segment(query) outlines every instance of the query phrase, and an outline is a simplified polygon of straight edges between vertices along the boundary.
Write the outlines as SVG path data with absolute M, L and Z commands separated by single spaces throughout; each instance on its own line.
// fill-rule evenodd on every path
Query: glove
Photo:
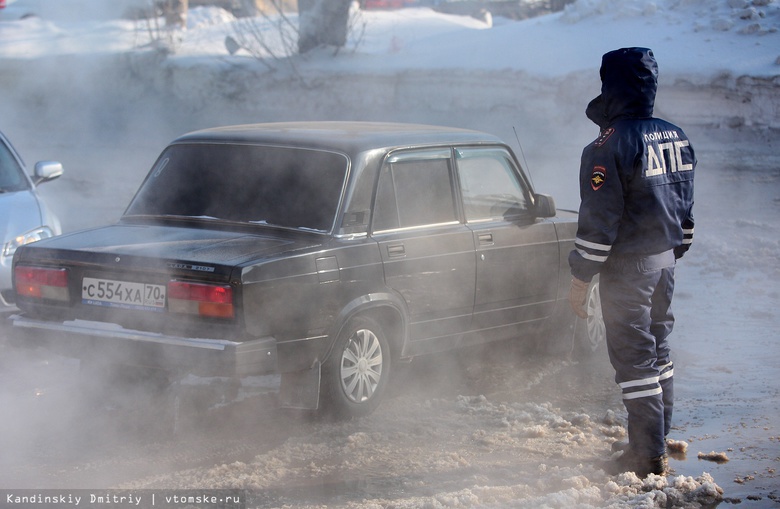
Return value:
M 687 251 L 690 245 L 691 244 L 686 244 L 674 248 L 674 252 L 675 258 L 676 260 L 682 258 Z
M 589 284 L 574 277 L 572 277 L 569 298 L 569 302 L 572 309 L 577 316 L 584 319 L 588 317 L 585 307 L 586 300 Z

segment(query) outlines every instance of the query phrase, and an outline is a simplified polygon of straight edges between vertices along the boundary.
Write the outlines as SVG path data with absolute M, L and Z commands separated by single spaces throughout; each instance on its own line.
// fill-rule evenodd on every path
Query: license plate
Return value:
M 166 298 L 166 285 L 161 285 L 102 279 L 86 277 L 82 280 L 82 303 L 92 305 L 130 309 L 139 309 L 155 311 L 164 311 Z

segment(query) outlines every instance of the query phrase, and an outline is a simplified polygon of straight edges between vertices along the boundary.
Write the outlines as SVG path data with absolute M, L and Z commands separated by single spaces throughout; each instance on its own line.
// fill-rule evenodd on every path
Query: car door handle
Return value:
M 405 256 L 405 247 L 402 243 L 398 245 L 387 246 L 387 252 L 389 257 L 400 257 Z
M 488 245 L 489 244 L 493 244 L 494 240 L 493 239 L 493 234 L 491 233 L 483 233 L 478 235 L 478 240 L 480 244 Z

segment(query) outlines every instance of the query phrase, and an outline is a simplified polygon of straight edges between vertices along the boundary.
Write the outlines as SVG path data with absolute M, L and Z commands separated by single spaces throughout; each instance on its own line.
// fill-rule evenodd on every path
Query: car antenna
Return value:
M 526 172 L 528 176 L 532 187 L 535 189 L 535 184 L 534 184 L 530 168 L 524 154 L 523 148 L 521 143 L 515 126 L 511 126 L 513 131 L 519 147 L 523 162 L 524 167 Z

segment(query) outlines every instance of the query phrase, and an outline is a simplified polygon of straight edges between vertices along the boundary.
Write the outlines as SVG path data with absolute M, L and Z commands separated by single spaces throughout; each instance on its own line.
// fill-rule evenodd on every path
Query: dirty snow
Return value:
M 267 380 L 245 380 L 233 405 L 193 406 L 173 439 L 147 430 L 164 412 L 149 402 L 149 414 L 139 414 L 137 398 L 128 407 L 97 411 L 78 396 L 78 364 L 41 352 L 1 348 L 0 403 L 8 411 L 0 427 L 0 488 L 246 488 L 257 507 L 517 507 L 540 508 L 710 507 L 722 500 L 743 507 L 778 507 L 780 486 L 775 469 L 780 458 L 780 389 L 777 384 L 780 236 L 780 4 L 775 0 L 578 0 L 563 12 L 518 22 L 494 17 L 491 23 L 420 8 L 358 13 L 366 30 L 337 54 L 331 51 L 261 63 L 244 48 L 230 56 L 224 43 L 244 22 L 217 8 L 191 9 L 186 30 L 175 34 L 168 56 L 155 52 L 149 23 L 119 19 L 106 8 L 90 9 L 89 0 L 38 0 L 41 17 L 14 19 L 27 0 L 15 0 L 0 16 L 0 126 L 28 160 L 59 159 L 65 163 L 66 177 L 40 188 L 70 230 L 115 221 L 166 141 L 188 130 L 232 123 L 309 119 L 351 119 L 423 122 L 481 129 L 501 136 L 523 154 L 537 191 L 553 193 L 559 206 L 576 208 L 579 152 L 597 133 L 581 112 L 598 90 L 598 66 L 603 52 L 630 44 L 652 47 L 662 74 L 656 113 L 684 126 L 699 152 L 695 246 L 679 266 L 675 301 L 678 323 L 673 336 L 678 394 L 673 439 L 688 446 L 672 455 L 673 474 L 666 477 L 607 476 L 602 469 L 613 441 L 625 438 L 624 412 L 603 350 L 594 359 L 530 358 L 518 349 L 418 361 L 402 367 L 391 397 L 373 416 L 351 423 L 318 422 L 276 410 Z M 729 462 L 698 460 L 711 453 L 725 455 Z M 72 11 L 96 13 L 92 20 L 74 16 Z M 270 47 L 283 51 L 278 39 Z

